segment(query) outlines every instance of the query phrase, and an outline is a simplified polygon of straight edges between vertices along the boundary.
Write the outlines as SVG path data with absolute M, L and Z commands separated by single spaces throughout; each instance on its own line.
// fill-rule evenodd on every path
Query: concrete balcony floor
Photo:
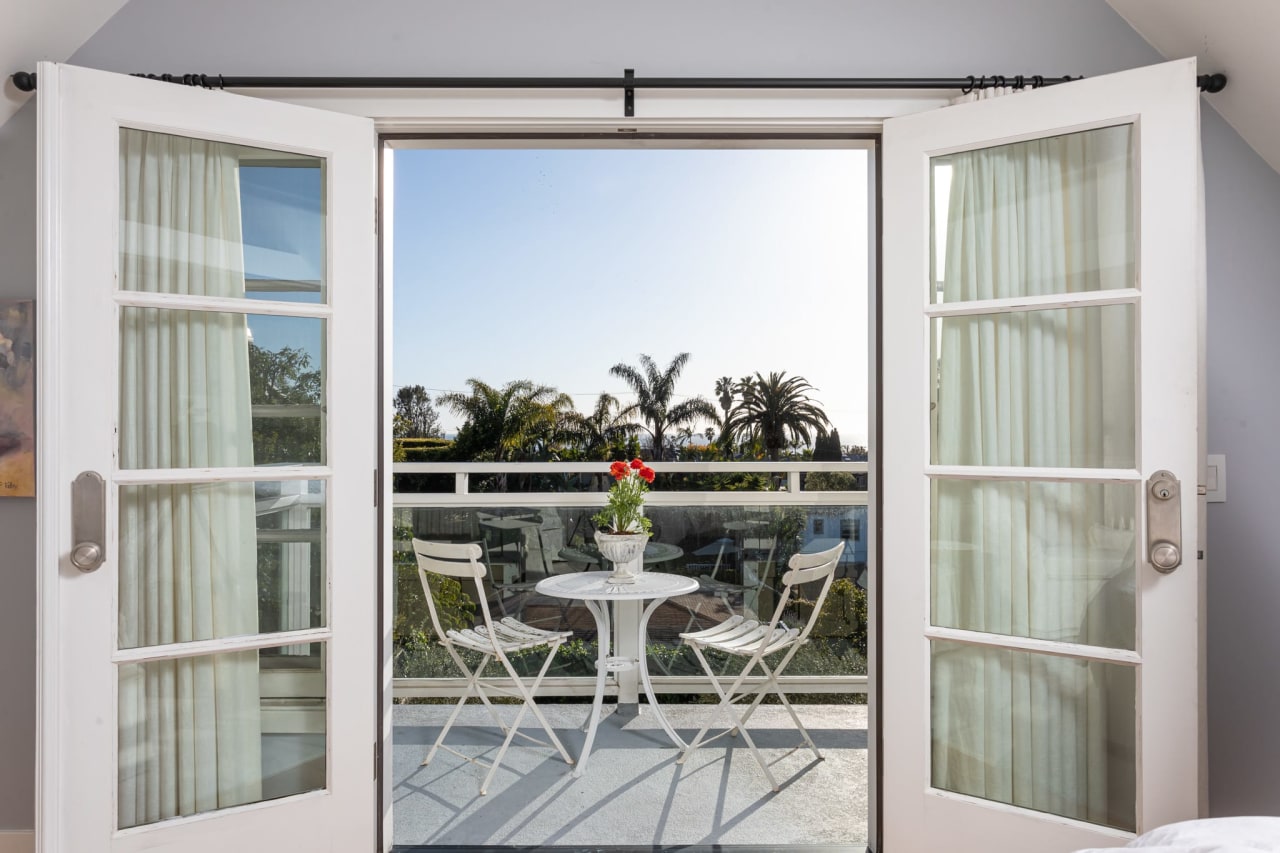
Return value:
M 797 705 L 797 711 L 826 759 L 819 762 L 805 746 L 783 707 L 764 705 L 751 717 L 750 730 L 782 788 L 774 793 L 741 737 L 723 737 L 696 751 L 685 765 L 676 764 L 678 751 L 642 704 L 638 717 L 606 708 L 585 773 L 578 779 L 554 750 L 516 737 L 485 797 L 477 792 L 487 769 L 440 750 L 429 766 L 419 766 L 451 708 L 447 705 L 397 705 L 394 709 L 393 762 L 395 845 L 506 845 L 526 847 L 620 845 L 845 845 L 865 847 L 867 831 L 867 721 L 865 705 Z M 502 740 L 485 711 L 472 700 L 450 733 L 447 744 L 469 755 L 492 760 Z M 578 758 L 586 735 L 581 730 L 589 705 L 539 703 L 571 756 Z M 715 705 L 665 705 L 668 718 L 684 740 L 690 740 L 714 711 Z M 521 729 L 536 737 L 543 731 L 528 713 Z M 517 708 L 505 705 L 499 711 L 510 721 Z

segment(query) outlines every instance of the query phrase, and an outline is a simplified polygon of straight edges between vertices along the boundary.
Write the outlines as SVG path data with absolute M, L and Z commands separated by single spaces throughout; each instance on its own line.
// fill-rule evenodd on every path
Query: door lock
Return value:
M 1172 473 L 1166 470 L 1158 470 L 1148 479 L 1147 516 L 1148 560 L 1157 571 L 1169 574 L 1182 563 L 1181 542 L 1181 503 L 1180 483 Z
M 105 560 L 105 485 L 102 477 L 95 472 L 86 471 L 79 474 L 72 483 L 71 497 L 72 511 L 72 547 L 70 558 L 71 564 L 82 572 L 92 572 L 99 568 Z

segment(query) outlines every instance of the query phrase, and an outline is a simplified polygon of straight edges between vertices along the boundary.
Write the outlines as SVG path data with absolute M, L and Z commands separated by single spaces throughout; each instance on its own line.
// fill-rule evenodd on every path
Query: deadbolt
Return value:
M 1181 542 L 1181 515 L 1180 482 L 1169 470 L 1158 470 L 1148 479 L 1147 520 L 1148 562 L 1159 572 L 1170 573 L 1182 563 Z
M 1162 500 L 1167 500 L 1173 497 L 1177 486 L 1177 481 L 1170 476 L 1160 476 L 1169 472 L 1158 472 L 1153 476 L 1150 489 L 1153 497 Z

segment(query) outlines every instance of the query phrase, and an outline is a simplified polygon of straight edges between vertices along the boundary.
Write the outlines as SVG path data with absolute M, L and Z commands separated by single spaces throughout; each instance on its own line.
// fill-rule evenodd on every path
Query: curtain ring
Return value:
M 961 92 L 966 95 L 973 92 L 975 85 L 975 78 L 972 74 L 967 77 L 968 85 L 961 88 Z

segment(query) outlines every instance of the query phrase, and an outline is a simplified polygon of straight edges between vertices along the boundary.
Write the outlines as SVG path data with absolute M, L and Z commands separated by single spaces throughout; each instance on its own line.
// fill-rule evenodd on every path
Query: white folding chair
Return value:
M 441 748 L 467 761 L 490 768 L 479 789 L 483 796 L 514 737 L 518 735 L 543 746 L 554 746 L 568 764 L 574 763 L 534 700 L 534 696 L 560 645 L 572 636 L 572 632 L 552 632 L 532 627 L 510 617 L 494 622 L 491 617 L 484 586 L 487 570 L 482 560 L 482 546 L 475 543 L 444 543 L 423 541 L 415 538 L 413 542 L 421 582 L 435 633 L 467 680 L 466 688 L 422 764 L 427 766 Z M 473 692 L 480 699 L 505 738 L 492 764 L 464 754 L 442 743 Z M 442 629 L 427 577 L 432 573 L 455 578 L 471 578 L 476 586 L 476 600 L 483 616 L 483 624 L 469 630 Z M 537 676 L 528 685 L 517 673 L 507 655 L 511 652 L 536 648 L 548 646 L 548 654 Z M 486 694 L 485 690 L 523 698 L 523 704 L 509 727 L 505 725 Z M 515 685 L 516 692 L 481 684 L 480 680 L 486 666 L 495 658 L 500 661 Z M 549 743 L 517 731 L 526 711 L 532 711 L 550 739 Z M 479 652 L 484 656 L 474 671 L 470 671 L 457 649 Z
M 714 713 L 676 762 L 683 764 L 698 747 L 727 734 L 741 734 L 774 790 L 779 791 L 778 784 L 745 725 L 767 694 L 774 693 L 787 710 L 807 745 L 819 760 L 823 758 L 777 681 L 800 647 L 807 642 L 831 585 L 836 565 L 846 544 L 842 541 L 836 546 L 823 552 L 792 555 L 782 579 L 783 591 L 770 622 L 765 624 L 736 615 L 710 629 L 679 635 L 694 652 L 720 698 L 716 711 L 724 716 L 730 725 L 723 731 L 710 738 L 706 737 L 715 719 Z M 822 581 L 821 590 L 813 604 L 812 612 L 803 629 L 789 628 L 780 620 L 796 585 Z M 724 690 L 703 652 L 707 649 L 749 659 L 728 690 Z M 758 665 L 766 679 L 759 685 L 743 686 Z M 750 697 L 754 697 L 740 717 L 734 712 L 734 705 Z M 784 651 L 785 655 L 771 669 L 764 658 Z

